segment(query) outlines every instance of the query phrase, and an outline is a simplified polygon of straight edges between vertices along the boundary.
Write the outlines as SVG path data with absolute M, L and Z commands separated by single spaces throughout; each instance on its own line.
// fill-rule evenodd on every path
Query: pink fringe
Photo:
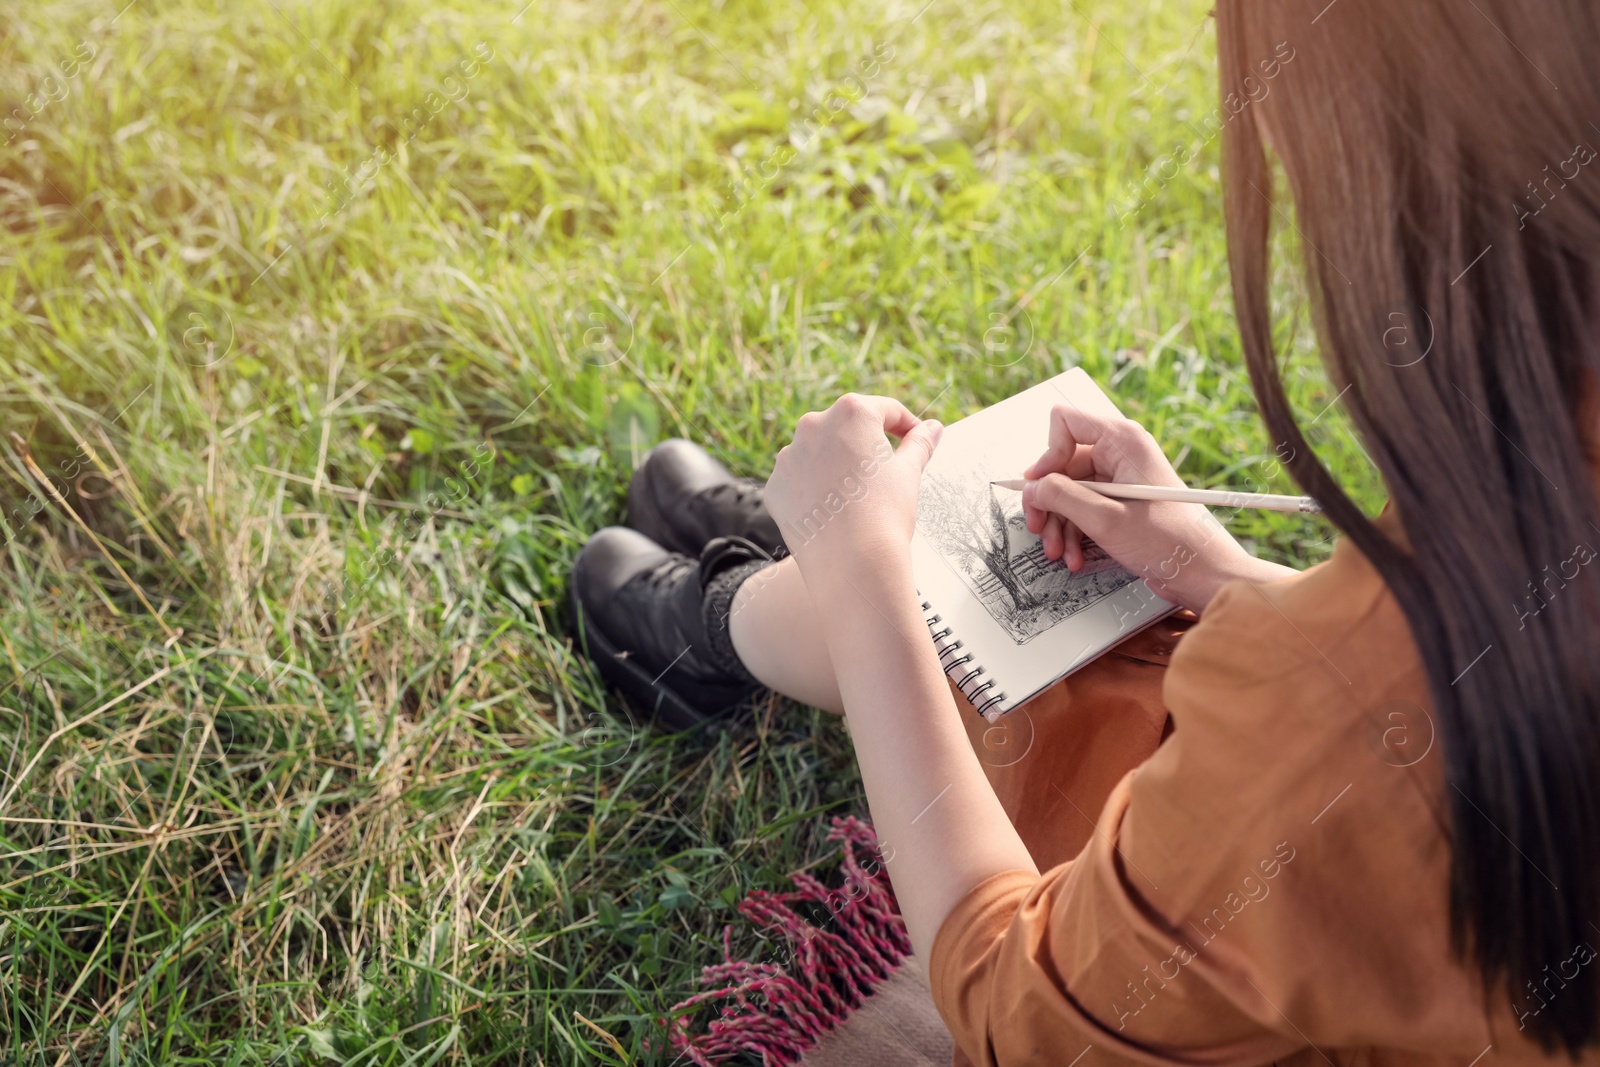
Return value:
M 844 888 L 831 890 L 806 873 L 791 877 L 796 891 L 781 893 L 754 890 L 739 906 L 739 912 L 764 931 L 780 936 L 791 948 L 790 967 L 732 959 L 731 926 L 724 928 L 724 963 L 703 968 L 701 983 L 712 988 L 675 1005 L 668 1025 L 671 1048 L 697 1067 L 713 1067 L 741 1054 L 755 1054 L 765 1067 L 796 1067 L 805 1051 L 847 1018 L 911 953 L 910 942 L 882 864 L 877 861 L 878 844 L 870 825 L 853 817 L 833 819 L 827 840 L 843 842 Z M 690 1035 L 686 1009 L 721 1001 L 721 1011 L 702 1034 Z M 814 926 L 795 905 L 820 905 L 829 911 L 831 931 Z M 877 867 L 870 874 L 863 866 L 863 855 Z

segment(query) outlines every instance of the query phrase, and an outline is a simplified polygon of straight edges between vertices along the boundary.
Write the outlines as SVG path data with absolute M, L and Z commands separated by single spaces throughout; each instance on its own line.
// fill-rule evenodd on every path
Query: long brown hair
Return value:
M 1333 0 L 1218 0 L 1222 95 L 1250 100 L 1249 79 L 1287 43 L 1295 55 L 1269 89 L 1227 121 L 1223 139 L 1225 203 L 1235 301 L 1246 358 L 1265 424 L 1289 455 L 1290 472 L 1382 574 L 1408 621 L 1428 676 L 1441 741 L 1452 852 L 1449 902 L 1455 950 L 1478 967 L 1492 995 L 1509 997 L 1520 1019 L 1547 1051 L 1600 1045 L 1600 967 L 1584 966 L 1546 1001 L 1529 994 L 1600 933 L 1600 757 L 1600 560 L 1600 523 L 1585 415 L 1596 350 L 1600 199 L 1600 42 L 1595 5 L 1584 0 Z M 1285 395 L 1271 339 L 1268 238 L 1275 216 L 1298 229 L 1324 362 L 1385 484 L 1411 547 L 1392 543 L 1346 495 L 1311 449 Z M 1276 204 L 1262 130 L 1288 179 L 1295 215 Z

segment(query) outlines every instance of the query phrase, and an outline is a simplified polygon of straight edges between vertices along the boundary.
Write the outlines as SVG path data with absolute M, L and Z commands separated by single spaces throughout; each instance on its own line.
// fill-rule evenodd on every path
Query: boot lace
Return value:
M 674 556 L 649 571 L 636 577 L 652 595 L 664 587 L 675 585 L 686 569 L 693 569 L 696 565 L 692 558 L 681 556 Z
M 704 491 L 701 496 L 708 503 L 715 503 L 724 498 L 731 498 L 736 505 L 741 506 L 751 503 L 760 504 L 763 486 L 759 483 L 744 478 L 732 481 L 719 483 Z

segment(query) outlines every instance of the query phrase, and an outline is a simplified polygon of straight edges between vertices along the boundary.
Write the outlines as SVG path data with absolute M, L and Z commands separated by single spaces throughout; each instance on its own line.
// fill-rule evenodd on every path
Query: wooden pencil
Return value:
M 1237 508 L 1247 507 L 1290 512 L 1317 513 L 1322 510 L 1315 500 L 1309 497 L 1222 490 L 1201 489 L 1080 480 L 1078 484 L 1109 497 L 1135 500 L 1195 503 L 1214 507 Z M 1026 479 L 993 480 L 992 485 L 1020 492 L 1027 484 Z

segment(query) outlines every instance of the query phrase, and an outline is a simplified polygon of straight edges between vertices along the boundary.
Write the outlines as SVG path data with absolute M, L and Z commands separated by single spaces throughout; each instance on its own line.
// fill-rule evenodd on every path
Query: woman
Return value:
M 1067 769 L 1093 773 L 1073 730 L 1132 721 L 1145 750 L 1127 750 L 1091 835 L 1057 817 L 1055 836 L 1088 838 L 1070 859 L 1051 849 L 1049 822 L 1020 835 L 972 747 L 917 610 L 908 553 L 921 470 L 941 431 L 887 398 L 850 396 L 801 420 L 764 493 L 779 531 L 796 522 L 892 434 L 903 440 L 861 497 L 780 563 L 748 485 L 711 491 L 680 469 L 636 519 L 648 531 L 717 515 L 698 562 L 621 531 L 602 532 L 581 557 L 574 584 L 592 636 L 608 626 L 666 717 L 679 722 L 717 710 L 758 683 L 848 715 L 872 814 L 911 937 L 955 1042 L 974 1063 L 1180 1063 L 1600 1059 L 1600 789 L 1600 661 L 1593 644 L 1600 599 L 1592 392 L 1600 302 L 1600 178 L 1588 173 L 1600 140 L 1600 13 L 1580 1 L 1218 0 L 1222 99 L 1243 102 L 1223 127 L 1225 206 L 1237 317 L 1262 416 L 1290 471 L 1345 535 L 1331 560 L 1300 573 L 1259 562 L 1222 537 L 1205 541 L 1163 591 L 1198 615 L 1164 671 L 1165 740 L 1145 713 L 1096 718 L 1070 677 L 1034 715 L 1052 741 L 1016 773 L 1059 786 Z M 1072 564 L 1086 534 L 1135 572 L 1172 558 L 1201 518 L 1191 507 L 1107 500 L 1077 480 L 1179 481 L 1148 433 L 1062 407 L 1024 498 L 1030 527 Z M 1312 452 L 1280 383 L 1268 314 L 1269 228 L 1275 216 L 1299 230 L 1323 359 L 1391 497 L 1376 520 L 1358 510 Z M 1263 95 L 1256 72 L 1288 43 L 1295 55 Z M 1287 180 L 1295 214 L 1273 202 L 1269 146 Z M 609 618 L 601 598 L 654 608 L 630 623 Z

